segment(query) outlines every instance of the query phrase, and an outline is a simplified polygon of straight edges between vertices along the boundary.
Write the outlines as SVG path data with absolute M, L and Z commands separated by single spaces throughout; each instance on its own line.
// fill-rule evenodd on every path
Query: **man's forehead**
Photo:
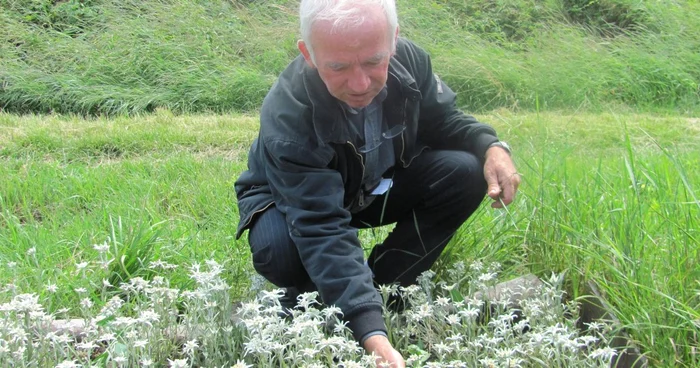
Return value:
M 362 56 L 354 55 L 346 57 L 347 58 L 335 56 L 336 57 L 330 56 L 325 63 L 326 65 L 347 64 L 358 60 L 361 62 L 377 62 L 383 60 L 390 54 L 386 51 L 380 51 L 368 56 Z

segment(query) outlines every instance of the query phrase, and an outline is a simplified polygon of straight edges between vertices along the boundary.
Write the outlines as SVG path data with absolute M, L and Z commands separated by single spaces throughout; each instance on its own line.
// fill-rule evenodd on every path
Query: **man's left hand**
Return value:
M 508 152 L 500 147 L 495 146 L 490 148 L 486 151 L 484 169 L 484 174 L 487 185 L 487 195 L 495 201 L 490 205 L 494 208 L 503 208 L 503 205 L 509 205 L 514 199 L 521 179 Z

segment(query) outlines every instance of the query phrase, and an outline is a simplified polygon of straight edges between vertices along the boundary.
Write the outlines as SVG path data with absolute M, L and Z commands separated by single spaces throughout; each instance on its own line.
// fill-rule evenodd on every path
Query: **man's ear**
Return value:
M 298 40 L 297 45 L 299 50 L 302 54 L 304 57 L 306 62 L 311 68 L 315 68 L 315 66 L 312 59 L 309 51 L 304 41 L 302 40 Z
M 397 25 L 394 37 L 393 47 L 394 45 L 392 52 L 392 57 L 396 52 L 396 47 L 399 35 L 399 26 Z

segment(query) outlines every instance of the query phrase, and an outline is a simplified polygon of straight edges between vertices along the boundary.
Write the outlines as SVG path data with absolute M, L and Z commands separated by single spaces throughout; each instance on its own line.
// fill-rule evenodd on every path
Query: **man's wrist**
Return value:
M 505 142 L 501 141 L 498 141 L 494 142 L 489 145 L 487 150 L 493 147 L 498 147 L 506 151 L 510 157 L 511 153 L 512 155 L 512 150 L 510 146 Z
M 376 331 L 371 331 L 365 334 L 360 340 L 360 346 L 365 346 L 365 343 L 370 337 L 375 336 L 382 336 L 387 338 L 388 340 L 388 336 L 386 332 L 382 330 L 374 330 Z
M 389 342 L 388 337 L 382 334 L 374 335 L 367 338 L 361 346 L 368 352 L 370 353 L 385 349 L 387 346 L 391 347 L 391 343 Z

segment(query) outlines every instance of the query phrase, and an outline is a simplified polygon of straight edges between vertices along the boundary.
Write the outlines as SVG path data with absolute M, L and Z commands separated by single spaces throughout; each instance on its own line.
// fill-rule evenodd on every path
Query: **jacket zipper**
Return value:
M 365 168 L 364 160 L 362 156 L 357 150 L 353 143 L 351 141 L 347 141 L 347 145 L 348 144 L 352 147 L 354 152 L 357 156 L 359 159 L 362 169 L 361 182 L 364 177 L 366 166 Z M 358 205 L 361 207 L 365 206 L 364 205 L 364 195 L 362 189 L 362 184 L 360 184 L 360 189 L 359 191 L 360 193 L 358 201 Z
M 242 228 L 247 228 L 247 227 L 251 222 L 254 217 L 258 214 L 263 212 L 269 208 L 274 202 L 275 201 L 272 201 L 262 208 L 258 210 L 253 212 L 248 218 L 248 220 L 244 225 Z
M 400 158 L 404 168 L 408 166 L 407 165 L 404 159 L 405 145 L 405 131 L 401 133 L 401 141 L 402 145 L 400 154 Z M 407 129 L 406 116 L 406 111 L 408 103 L 408 98 L 405 98 L 403 111 L 402 112 L 402 123 Z

